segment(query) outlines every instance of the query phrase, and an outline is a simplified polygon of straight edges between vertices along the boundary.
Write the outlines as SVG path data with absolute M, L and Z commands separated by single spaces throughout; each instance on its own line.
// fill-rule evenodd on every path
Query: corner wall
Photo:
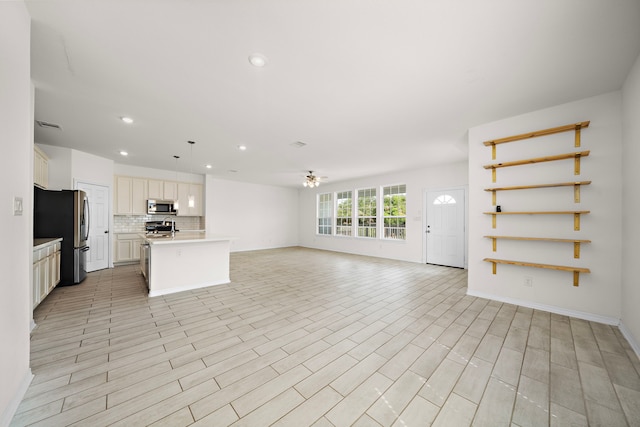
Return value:
M 640 180 L 640 168 L 638 163 L 640 158 L 640 55 L 628 76 L 622 91 L 623 103 L 623 161 L 623 194 L 622 211 L 623 215 L 622 260 L 622 316 L 621 329 L 637 354 L 640 355 L 640 280 L 636 264 L 640 258 L 640 223 L 637 218 L 640 211 L 640 191 L 638 187 Z
M 298 191 L 294 189 L 264 185 L 239 182 L 220 179 L 207 175 L 205 179 L 205 209 L 206 213 L 205 222 L 207 232 L 221 235 L 232 236 L 231 252 L 276 248 L 298 245 Z
M 33 99 L 30 75 L 30 18 L 25 5 L 22 1 L 0 2 L 0 119 L 0 142 L 3 152 L 3 166 L 0 170 L 0 220 L 3 225 L 3 237 L 5 244 L 0 247 L 0 270 L 4 274 L 0 283 L 0 426 L 8 426 L 32 378 L 29 366 L 31 307 L 30 290 L 31 286 L 33 185 Z M 23 215 L 13 216 L 13 197 L 21 197 L 23 201 Z
M 469 132 L 469 294 L 617 325 L 621 316 L 622 218 L 622 138 L 621 134 L 622 100 L 620 92 L 614 92 L 479 126 Z M 581 186 L 581 203 L 574 203 L 573 187 L 547 188 L 497 192 L 498 203 L 504 211 L 549 211 L 590 210 L 590 214 L 581 215 L 581 231 L 574 231 L 574 215 L 505 215 L 497 217 L 497 227 L 493 230 L 491 216 L 482 213 L 496 210 L 491 201 L 491 193 L 484 188 L 573 181 L 591 180 L 593 184 Z M 574 131 L 499 145 L 496 160 L 491 159 L 491 148 L 483 145 L 484 141 L 575 123 L 591 120 L 590 126 L 582 131 L 581 148 L 574 147 Z M 491 171 L 483 168 L 486 164 L 539 157 L 590 149 L 590 156 L 582 158 L 580 176 L 574 175 L 574 159 L 497 169 L 497 183 L 491 183 Z M 574 287 L 571 272 L 507 265 L 497 265 L 497 274 L 493 276 L 491 263 L 482 261 L 485 257 L 590 268 L 591 274 L 580 273 L 580 287 Z M 498 251 L 493 253 L 491 241 L 485 235 L 590 239 L 593 243 L 581 245 L 580 259 L 573 258 L 573 244 L 551 242 L 498 240 Z M 532 279 L 533 287 L 523 285 L 527 277 Z

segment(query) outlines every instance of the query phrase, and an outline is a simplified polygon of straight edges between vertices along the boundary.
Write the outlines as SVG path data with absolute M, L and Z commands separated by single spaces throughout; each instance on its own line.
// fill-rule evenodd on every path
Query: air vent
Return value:
M 53 123 L 46 122 L 44 121 L 36 120 L 36 123 L 41 127 L 45 128 L 49 128 L 53 129 L 62 130 L 62 128 L 60 125 Z
M 291 143 L 292 146 L 297 148 L 301 148 L 306 146 L 307 144 L 301 141 L 298 141 Z

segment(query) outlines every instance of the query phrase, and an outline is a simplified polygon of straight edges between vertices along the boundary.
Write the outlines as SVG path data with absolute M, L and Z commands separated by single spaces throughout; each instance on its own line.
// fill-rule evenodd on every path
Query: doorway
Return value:
M 426 192 L 425 200 L 426 224 L 425 236 L 426 254 L 426 263 L 463 268 L 465 267 L 466 246 L 465 225 L 465 188 L 454 188 Z
M 89 216 L 89 237 L 88 242 L 89 250 L 86 257 L 86 271 L 89 272 L 108 268 L 109 264 L 109 249 L 110 245 L 109 232 L 109 213 L 110 207 L 109 188 L 105 186 L 81 182 L 76 182 L 76 189 L 86 191 L 89 202 L 90 213 Z

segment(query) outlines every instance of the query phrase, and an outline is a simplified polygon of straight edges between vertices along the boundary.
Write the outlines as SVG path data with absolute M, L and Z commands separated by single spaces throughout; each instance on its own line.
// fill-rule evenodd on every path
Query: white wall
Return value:
M 327 183 L 313 189 L 301 187 L 299 208 L 300 224 L 300 245 L 306 247 L 379 257 L 416 262 L 425 262 L 424 219 L 424 191 L 467 186 L 468 180 L 468 170 L 466 162 L 452 164 L 436 166 L 417 170 L 403 171 L 337 183 Z M 385 186 L 405 183 L 407 187 L 407 241 L 393 241 L 389 240 L 338 236 L 316 235 L 316 196 L 321 193 L 342 191 Z
M 3 275 L 0 285 L 0 426 L 8 425 L 32 378 L 29 366 L 29 344 L 31 316 L 30 284 L 32 236 L 33 184 L 33 102 L 30 75 L 30 17 L 23 2 L 0 2 L 0 95 L 0 139 L 3 152 L 3 166 L 0 170 L 0 220 L 3 225 L 3 237 L 5 244 L 0 246 L 0 269 Z M 23 201 L 23 216 L 13 216 L 13 197 L 21 197 Z
M 114 163 L 112 160 L 93 155 L 88 153 L 72 149 L 42 144 L 37 144 L 49 158 L 49 184 L 48 189 L 52 190 L 71 189 L 75 189 L 75 182 L 78 181 L 107 186 L 111 189 L 113 185 Z
M 294 189 L 264 185 L 239 182 L 220 179 L 207 175 L 205 188 L 206 194 L 206 217 L 205 221 L 207 232 L 235 237 L 231 244 L 231 252 L 294 246 L 298 245 L 298 191 Z
M 114 161 L 76 150 L 71 150 L 71 162 L 72 170 L 71 174 L 74 181 L 74 189 L 77 181 L 100 185 L 109 187 L 110 194 L 112 194 L 114 170 Z
M 48 157 L 49 181 L 48 189 L 53 190 L 71 189 L 73 185 L 72 172 L 72 150 L 66 148 L 53 146 L 42 144 L 37 144 Z
M 634 347 L 635 353 L 640 354 L 640 281 L 636 264 L 640 256 L 640 223 L 637 218 L 640 211 L 640 192 L 638 188 L 640 181 L 640 122 L 640 55 L 625 82 L 623 90 L 623 210 L 622 267 L 622 321 L 621 328 L 627 338 Z
M 617 324 L 621 314 L 621 258 L 622 214 L 621 92 L 614 92 L 479 126 L 469 131 L 469 293 L 579 317 Z M 581 203 L 573 203 L 573 187 L 497 192 L 498 202 L 504 211 L 591 210 L 590 214 L 581 216 L 581 231 L 574 231 L 572 215 L 518 215 L 497 217 L 497 229 L 492 229 L 490 216 L 482 213 L 496 209 L 491 205 L 491 193 L 484 188 L 541 183 L 572 182 L 577 180 L 592 180 L 592 184 L 581 188 Z M 591 125 L 582 131 L 582 147 L 574 148 L 574 133 L 570 132 L 499 145 L 495 162 L 491 158 L 491 149 L 482 145 L 483 141 L 579 122 L 590 119 Z M 571 152 L 590 149 L 591 155 L 582 159 L 581 175 L 575 177 L 573 159 L 497 169 L 497 183 L 491 183 L 491 171 L 483 168 L 485 164 Z M 491 264 L 482 260 L 486 257 L 591 268 L 591 274 L 580 274 L 580 287 L 573 287 L 572 273 L 519 266 L 497 265 L 497 274 L 493 276 Z M 491 241 L 484 235 L 503 235 L 591 239 L 592 244 L 583 244 L 580 259 L 573 259 L 573 244 L 498 240 L 498 252 L 492 252 Z M 533 287 L 524 287 L 524 276 L 533 278 Z

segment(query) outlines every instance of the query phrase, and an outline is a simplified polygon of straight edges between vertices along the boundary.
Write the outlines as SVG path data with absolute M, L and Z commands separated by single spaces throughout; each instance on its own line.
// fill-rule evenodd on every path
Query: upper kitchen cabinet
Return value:
M 178 191 L 178 202 L 179 200 L 178 216 L 203 216 L 204 211 L 203 206 L 204 199 L 203 196 L 203 184 L 187 183 L 178 183 L 177 189 Z M 189 206 L 189 196 L 193 196 L 193 206 Z
M 148 199 L 167 200 L 177 200 L 177 183 L 173 181 L 167 181 L 148 179 Z
M 44 189 L 48 189 L 48 158 L 46 154 L 38 147 L 34 144 L 34 185 Z
M 145 215 L 147 212 L 147 192 L 148 184 L 146 179 L 120 176 L 115 176 L 114 207 L 114 214 L 119 215 L 127 215 L 136 214 Z

